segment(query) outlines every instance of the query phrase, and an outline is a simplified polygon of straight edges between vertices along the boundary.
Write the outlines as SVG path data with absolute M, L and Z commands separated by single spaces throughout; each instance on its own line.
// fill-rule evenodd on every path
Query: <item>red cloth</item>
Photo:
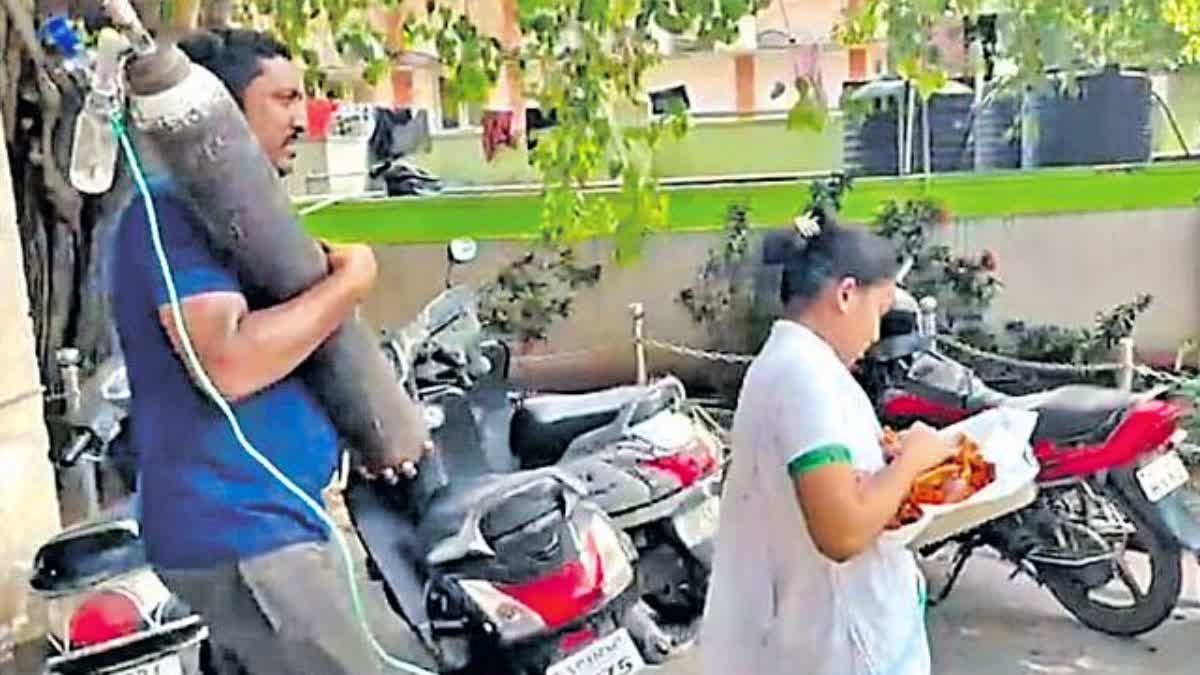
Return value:
M 482 122 L 483 131 L 482 138 L 484 154 L 488 162 L 492 161 L 499 147 L 503 145 L 513 148 L 517 148 L 517 136 L 514 132 L 513 127 L 514 113 L 508 110 L 489 110 L 484 112 Z
M 306 100 L 307 136 L 314 139 L 325 139 L 329 133 L 334 114 L 339 106 L 337 101 L 325 99 L 310 99 Z

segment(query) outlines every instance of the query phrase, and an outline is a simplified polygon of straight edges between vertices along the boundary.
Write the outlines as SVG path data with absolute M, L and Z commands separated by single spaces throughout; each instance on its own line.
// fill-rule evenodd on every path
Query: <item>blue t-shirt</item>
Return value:
M 148 555 L 153 564 L 168 569 L 200 569 L 251 557 L 291 544 L 328 539 L 325 526 L 242 449 L 223 415 L 191 379 L 158 319 L 158 308 L 170 301 L 153 246 L 147 216 L 140 194 L 135 194 L 119 225 L 113 263 L 114 311 L 132 393 L 129 431 L 140 461 L 142 528 Z M 337 463 L 337 437 L 327 415 L 303 380 L 295 374 L 232 406 L 247 438 L 257 449 L 315 500 L 329 481 Z M 242 292 L 235 272 L 218 260 L 206 243 L 203 226 L 189 204 L 162 185 L 152 191 L 162 239 L 179 298 L 212 292 Z

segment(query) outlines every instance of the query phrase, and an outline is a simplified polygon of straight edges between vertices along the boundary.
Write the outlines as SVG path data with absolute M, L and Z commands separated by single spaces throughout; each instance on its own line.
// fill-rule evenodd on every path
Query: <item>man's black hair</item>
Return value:
M 780 298 L 785 308 L 794 302 L 805 303 L 813 299 L 830 284 L 848 277 L 855 278 L 861 285 L 871 285 L 895 278 L 900 268 L 900 260 L 896 248 L 889 240 L 863 228 L 844 228 L 839 225 L 832 213 L 822 208 L 816 208 L 811 214 L 820 226 L 820 232 L 811 238 L 802 237 L 795 231 L 780 231 L 767 235 L 763 248 L 763 263 L 770 265 L 781 265 L 783 269 L 780 287 Z
M 280 57 L 290 60 L 291 55 L 287 47 L 267 34 L 258 31 L 231 28 L 199 31 L 188 35 L 179 42 L 179 47 L 194 62 L 213 72 L 225 85 L 240 107 L 244 107 L 244 95 L 247 87 L 261 72 L 261 61 Z

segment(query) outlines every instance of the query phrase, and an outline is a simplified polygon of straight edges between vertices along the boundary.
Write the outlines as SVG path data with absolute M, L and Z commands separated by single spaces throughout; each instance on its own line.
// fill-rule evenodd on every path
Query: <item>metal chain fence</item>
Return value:
M 646 339 L 643 343 L 647 346 L 683 356 L 700 360 L 737 365 L 751 363 L 755 357 L 748 355 L 734 354 L 722 352 L 703 350 L 652 339 Z
M 1117 373 L 1126 368 L 1126 364 L 1118 363 L 1081 364 L 1049 363 L 1024 360 L 986 351 L 952 338 L 938 335 L 937 339 L 939 343 L 949 347 L 953 350 L 972 357 L 1014 368 L 1031 372 L 1050 375 L 1071 375 L 1086 377 L 1106 373 Z
M 1072 364 L 1039 362 L 1020 359 L 984 350 L 947 336 L 938 336 L 939 343 L 965 355 L 1021 370 L 1048 375 L 1063 375 L 1085 377 L 1108 373 L 1118 373 L 1131 366 L 1120 363 Z M 655 339 L 646 338 L 643 342 L 645 346 L 681 356 L 710 362 L 734 365 L 745 365 L 753 361 L 755 356 L 700 349 Z M 1132 365 L 1134 373 L 1147 379 L 1177 386 L 1189 381 L 1190 379 L 1141 365 Z

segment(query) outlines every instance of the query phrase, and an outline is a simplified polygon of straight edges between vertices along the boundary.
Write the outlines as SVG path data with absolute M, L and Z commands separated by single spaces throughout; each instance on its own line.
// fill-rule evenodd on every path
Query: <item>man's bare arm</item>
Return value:
M 227 399 L 235 401 L 248 397 L 287 377 L 324 342 L 351 313 L 370 287 L 375 275 L 374 259 L 367 247 L 343 247 L 330 252 L 333 272 L 319 283 L 287 302 L 251 312 L 241 293 L 218 292 L 195 295 L 182 300 L 181 307 L 185 326 L 199 360 L 215 386 Z M 170 305 L 159 307 L 159 319 L 180 358 L 187 362 Z

